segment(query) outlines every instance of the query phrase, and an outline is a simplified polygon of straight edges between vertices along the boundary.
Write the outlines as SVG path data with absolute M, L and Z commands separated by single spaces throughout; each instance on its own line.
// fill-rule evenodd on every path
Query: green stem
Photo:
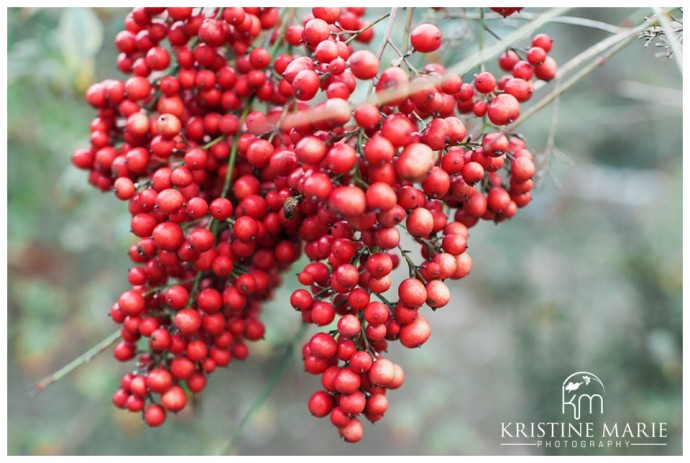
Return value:
M 416 277 L 426 285 L 428 283 L 421 274 L 421 273 L 413 261 L 408 256 L 409 251 L 402 250 L 402 246 L 398 245 L 398 249 L 399 249 L 402 256 L 403 256 L 407 263 L 410 277 Z
M 279 382 L 289 362 L 288 362 L 294 351 L 296 345 L 303 337 L 308 325 L 303 323 L 289 342 L 284 352 L 279 358 L 275 367 L 264 388 L 243 417 L 227 445 L 223 447 L 219 453 L 223 455 L 230 454 L 236 449 L 240 439 L 248 423 L 253 417 L 266 403 L 268 399 Z
M 207 150 L 209 149 L 220 142 L 226 139 L 226 135 L 222 135 L 210 141 L 201 147 L 202 150 Z
M 35 396 L 79 367 L 87 363 L 107 349 L 121 338 L 120 328 L 102 340 L 90 349 L 82 354 L 71 362 L 55 372 L 45 377 L 32 385 L 30 393 L 32 397 Z
M 228 162 L 228 169 L 226 175 L 222 192 L 220 197 L 226 197 L 232 182 L 232 177 L 238 149 L 239 137 L 237 134 L 234 138 Z M 251 108 L 251 104 L 253 103 L 254 96 L 253 94 L 247 102 L 243 111 L 239 119 L 240 128 L 241 127 Z
M 374 292 L 371 293 L 373 294 L 389 307 L 389 309 L 393 310 L 395 306 L 395 305 L 390 302 L 386 297 L 381 294 Z

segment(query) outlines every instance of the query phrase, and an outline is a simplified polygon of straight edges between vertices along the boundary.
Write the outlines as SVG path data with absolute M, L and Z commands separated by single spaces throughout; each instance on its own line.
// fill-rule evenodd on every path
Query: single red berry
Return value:
M 378 74 L 379 68 L 379 61 L 375 54 L 368 50 L 358 50 L 351 55 L 349 59 L 350 69 L 355 77 L 362 80 L 369 80 L 373 78 Z
M 416 320 L 409 324 L 401 326 L 399 337 L 400 343 L 407 348 L 412 348 L 419 347 L 429 339 L 431 332 L 430 326 L 426 318 L 420 314 Z
M 546 81 L 552 80 L 556 75 L 558 68 L 558 66 L 555 60 L 549 56 L 547 56 L 543 63 L 535 67 L 535 75 L 540 79 Z
M 413 47 L 416 50 L 423 53 L 427 53 L 435 51 L 441 46 L 443 37 L 439 28 L 435 25 L 426 23 L 427 24 L 422 24 L 414 28 L 410 36 L 410 40 Z
M 384 387 L 391 383 L 395 377 L 395 366 L 390 360 L 380 357 L 372 364 L 367 375 L 369 380 L 373 385 L 382 386 Z
M 481 93 L 486 94 L 492 92 L 496 86 L 496 78 L 489 72 L 484 71 L 476 75 L 474 81 L 474 85 L 477 90 Z
M 413 182 L 417 182 L 425 179 L 434 163 L 434 159 L 433 152 L 428 145 L 420 143 L 412 143 L 407 145 L 398 158 L 395 168 L 401 179 Z
M 443 307 L 450 301 L 450 290 L 446 284 L 439 280 L 433 280 L 428 282 L 426 286 L 427 296 L 426 302 L 432 309 Z
M 154 242 L 159 249 L 167 251 L 176 251 L 181 246 L 184 241 L 184 234 L 181 228 L 178 224 L 171 222 L 162 222 L 155 227 L 152 233 Z
M 534 37 L 532 41 L 532 47 L 538 47 L 543 49 L 547 53 L 551 51 L 553 40 L 549 35 L 542 33 Z
M 174 320 L 175 325 L 180 331 L 184 335 L 190 336 L 196 333 L 201 326 L 201 318 L 195 309 L 186 308 L 181 310 L 175 315 Z
M 314 416 L 319 417 L 323 417 L 329 414 L 333 407 L 333 400 L 331 396 L 327 392 L 323 391 L 316 391 L 310 398 L 308 402 L 308 408 L 310 413 Z
M 149 389 L 154 392 L 159 394 L 164 392 L 169 389 L 172 385 L 173 380 L 172 376 L 169 371 L 162 368 L 158 368 L 149 372 L 146 377 L 146 383 Z
M 402 303 L 410 307 L 420 307 L 426 301 L 427 297 L 425 286 L 421 281 L 415 278 L 409 278 L 402 281 L 398 289 L 398 294 Z
M 319 358 L 328 359 L 334 357 L 337 351 L 337 343 L 331 336 L 326 333 L 316 333 L 309 342 L 309 347 L 312 354 Z
M 149 404 L 144 411 L 144 419 L 147 425 L 151 427 L 157 427 L 163 424 L 166 418 L 166 413 L 165 409 L 161 406 L 157 404 Z
M 161 403 L 166 410 L 173 412 L 179 412 L 186 406 L 187 402 L 187 396 L 184 390 L 179 386 L 173 386 L 161 395 Z
M 526 56 L 528 62 L 534 66 L 537 66 L 543 63 L 548 53 L 542 48 L 537 46 L 533 46 L 533 47 L 529 49 Z
M 415 208 L 409 215 L 406 222 L 407 230 L 413 237 L 426 237 L 433 231 L 434 221 L 433 216 L 430 211 L 422 207 Z
M 514 96 L 507 94 L 502 94 L 495 97 L 490 104 L 488 110 L 488 115 L 489 119 L 493 124 L 500 125 L 506 125 L 516 120 L 520 114 L 520 108 L 518 100 Z

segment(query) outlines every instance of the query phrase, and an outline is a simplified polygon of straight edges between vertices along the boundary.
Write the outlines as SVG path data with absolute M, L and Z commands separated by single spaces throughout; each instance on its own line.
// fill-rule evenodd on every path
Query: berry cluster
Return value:
M 283 273 L 304 253 L 309 260 L 299 272 L 300 287 L 289 299 L 304 321 L 323 328 L 302 347 L 305 371 L 320 376 L 323 388 L 312 395 L 307 406 L 314 416 L 327 416 L 345 440 L 356 443 L 364 434 L 359 415 L 373 422 L 381 418 L 388 408 L 387 391 L 403 384 L 403 368 L 383 357 L 389 342 L 398 341 L 407 348 L 420 347 L 432 333 L 422 308 L 438 309 L 449 304 L 450 292 L 443 280 L 464 278 L 473 264 L 466 251 L 469 229 L 481 219 L 501 222 L 530 202 L 535 164 L 523 140 L 500 130 L 520 115 L 520 103 L 530 99 L 533 77 L 549 81 L 555 74 L 550 38 L 540 33 L 521 61 L 518 50 L 508 50 L 499 60 L 500 68 L 513 74 L 498 79 L 483 71 L 467 82 L 437 62 L 418 70 L 409 63 L 410 55 L 437 51 L 444 38 L 435 24 L 418 24 L 409 35 L 411 50 L 383 69 L 380 57 L 365 48 L 355 49 L 353 42 L 369 43 L 374 35 L 361 8 L 314 8 L 297 23 L 293 14 L 281 18 L 277 8 L 228 8 L 134 8 L 115 40 L 120 71 L 133 75 L 125 80 L 109 79 L 89 87 L 85 98 L 98 112 L 91 124 L 91 147 L 74 151 L 73 164 L 88 171 L 90 183 L 128 203 L 135 243 L 128 254 L 136 266 L 129 271 L 130 289 L 122 293 L 109 313 L 123 327 L 114 357 L 123 362 L 136 358 L 135 370 L 125 375 L 112 400 L 117 407 L 141 413 L 149 426 L 161 426 L 168 413 L 184 409 L 189 395 L 202 392 L 212 371 L 248 356 L 248 343 L 264 338 L 265 327 L 261 321 L 262 302 L 272 297 Z M 400 243 L 403 229 L 421 249 L 419 261 Z M 369 100 L 356 104 L 350 100 L 354 90 L 371 83 Z M 405 261 L 409 277 L 395 285 L 391 271 Z

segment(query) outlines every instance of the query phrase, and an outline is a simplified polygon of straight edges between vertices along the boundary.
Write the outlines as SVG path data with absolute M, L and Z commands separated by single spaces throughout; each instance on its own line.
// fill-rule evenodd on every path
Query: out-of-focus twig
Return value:
M 34 383 L 31 388 L 30 395 L 35 396 L 79 367 L 87 363 L 106 350 L 113 344 L 121 338 L 120 330 L 119 329 L 114 332 L 102 340 L 90 349 L 82 354 L 71 362 L 53 373 Z
M 666 39 L 672 51 L 673 57 L 681 73 L 683 72 L 682 53 L 682 47 L 676 35 L 677 31 L 672 26 L 667 16 L 667 12 L 662 11 L 660 7 L 653 7 L 653 10 L 659 21 L 660 26 L 664 29 Z
M 570 16 L 559 16 L 549 20 L 552 22 L 591 28 L 601 30 L 612 33 L 619 33 L 625 29 L 605 22 L 580 17 Z M 454 17 L 472 20 L 480 20 L 480 14 L 469 12 L 448 12 L 445 17 Z M 508 20 L 532 20 L 539 17 L 539 13 L 521 12 L 511 16 Z M 487 20 L 505 20 L 506 18 L 498 14 L 486 13 L 484 19 Z

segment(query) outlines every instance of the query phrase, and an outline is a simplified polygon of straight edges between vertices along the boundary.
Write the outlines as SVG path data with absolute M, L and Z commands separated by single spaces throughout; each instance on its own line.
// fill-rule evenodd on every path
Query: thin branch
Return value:
M 359 35 L 375 26 L 377 24 L 388 17 L 392 13 L 390 11 L 383 15 L 372 22 L 363 28 L 356 32 L 344 42 L 347 45 L 356 39 Z M 398 8 L 392 8 L 397 9 Z
M 296 344 L 301 340 L 308 326 L 306 323 L 302 323 L 300 327 L 296 333 L 288 343 L 284 352 L 278 360 L 276 365 L 264 388 L 243 417 L 227 445 L 222 448 L 219 454 L 224 455 L 232 453 L 237 447 L 247 425 L 254 416 L 266 403 L 271 394 L 279 382 L 284 372 L 295 349 Z
M 402 49 L 403 53 L 407 53 L 409 51 L 410 41 L 411 25 L 414 11 L 414 7 L 406 7 L 406 13 L 404 33 L 402 45 Z
M 397 7 L 392 7 L 390 13 L 390 15 L 386 30 L 382 39 L 382 41 L 376 54 L 377 59 L 380 61 L 387 44 L 391 36 L 394 24 L 398 9 Z
M 605 22 L 580 17 L 570 16 L 560 16 L 549 20 L 551 22 L 586 27 L 600 30 L 615 34 L 625 29 Z M 447 17 L 467 19 L 472 20 L 476 20 L 480 19 L 480 15 L 476 13 L 466 12 L 448 14 Z M 509 17 L 510 20 L 532 20 L 541 16 L 537 13 L 523 12 Z M 491 13 L 485 13 L 485 20 L 498 20 L 505 21 L 504 17 L 500 15 Z
M 561 185 L 557 178 L 553 174 L 551 167 L 552 160 L 555 149 L 555 141 L 556 129 L 558 121 L 558 113 L 560 100 L 557 96 L 552 107 L 552 115 L 547 142 L 543 155 L 543 167 L 538 171 L 536 176 L 537 180 L 536 184 L 538 188 L 547 174 L 557 188 L 560 189 Z M 556 90 L 559 90 L 560 81 L 556 81 Z
M 32 385 L 30 393 L 32 398 L 79 367 L 87 363 L 107 349 L 122 337 L 119 329 L 102 340 L 90 349 L 57 371 L 47 376 Z
M 411 71 L 416 75 L 419 75 L 419 72 L 414 65 L 409 62 L 408 58 L 411 54 L 405 54 L 397 47 L 393 41 L 389 39 L 388 42 L 391 47 L 398 54 L 399 58 L 393 61 L 393 64 L 396 65 L 404 63 L 408 68 Z M 400 59 L 400 63 L 396 62 Z
M 232 182 L 232 176 L 238 150 L 239 137 L 237 134 L 234 138 L 228 162 L 228 169 L 226 175 L 222 192 L 220 197 L 222 198 L 226 197 L 230 189 Z M 255 96 L 253 94 L 246 103 L 245 107 L 239 119 L 240 128 L 245 120 L 249 112 Z

